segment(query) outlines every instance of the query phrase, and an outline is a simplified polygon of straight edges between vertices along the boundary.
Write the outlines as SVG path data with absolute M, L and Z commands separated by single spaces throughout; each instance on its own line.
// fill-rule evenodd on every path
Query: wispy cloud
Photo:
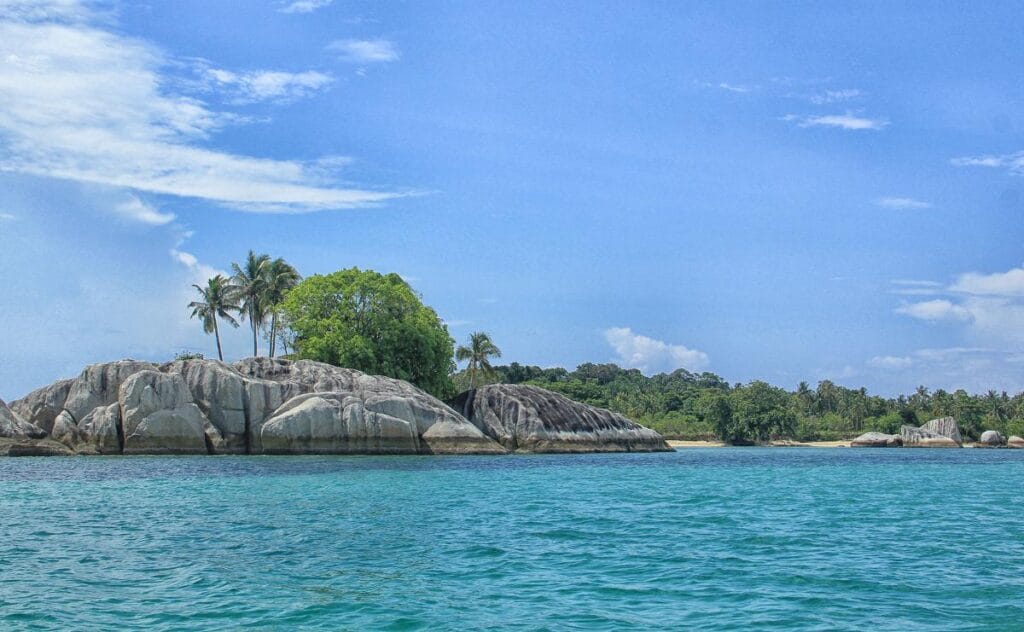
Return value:
M 0 213 L 0 220 L 5 221 L 13 221 L 17 219 L 17 216 L 14 215 L 10 213 Z
M 333 41 L 325 48 L 330 52 L 337 53 L 340 59 L 347 62 L 364 64 L 371 63 L 383 63 L 396 61 L 400 58 L 400 54 L 394 43 L 385 39 L 362 40 L 354 39 L 346 39 Z
M 951 164 L 962 167 L 967 166 L 975 166 L 995 168 L 1000 167 L 1006 167 L 1012 174 L 1019 175 L 1024 175 L 1024 151 L 1002 155 L 986 155 L 970 157 L 961 157 L 952 159 Z
M 953 320 L 964 321 L 971 320 L 971 313 L 963 307 L 943 298 L 916 303 L 907 304 L 895 309 L 896 313 L 905 315 L 922 320 L 930 321 Z
M 154 226 L 165 225 L 173 221 L 176 216 L 171 213 L 162 213 L 153 206 L 147 203 L 135 196 L 130 196 L 127 200 L 113 207 L 113 211 L 120 217 L 133 221 Z
M 735 85 L 723 82 L 718 84 L 719 88 L 727 91 L 739 93 L 748 93 L 751 89 L 747 87 L 739 85 Z
M 867 118 L 851 112 L 843 114 L 821 115 L 811 115 L 803 116 L 790 114 L 782 119 L 789 121 L 795 121 L 799 127 L 833 127 L 848 130 L 881 130 L 889 124 L 888 120 Z
M 930 208 L 933 206 L 931 203 L 917 200 L 912 198 L 904 197 L 884 197 L 874 201 L 876 205 L 886 208 L 898 210 L 918 210 Z
M 887 370 L 907 368 L 913 364 L 912 358 L 904 356 L 875 356 L 867 362 L 868 366 Z
M 617 355 L 619 363 L 626 367 L 639 369 L 645 373 L 669 371 L 679 368 L 695 370 L 707 367 L 710 357 L 702 351 L 690 349 L 682 345 L 668 343 L 635 333 L 627 327 L 605 329 L 604 337 Z
M 301 14 L 310 13 L 332 4 L 333 0 L 296 0 L 283 3 L 277 10 L 282 13 L 297 13 Z
M 826 90 L 820 93 L 810 95 L 806 98 L 812 103 L 818 105 L 823 105 L 846 101 L 852 99 L 862 96 L 862 92 L 857 89 L 841 89 L 839 90 Z
M 161 73 L 175 64 L 159 50 L 138 39 L 124 37 L 95 25 L 85 5 L 73 0 L 56 0 L 32 4 L 8 1 L 0 6 L 0 165 L 0 170 L 106 185 L 138 191 L 204 199 L 242 210 L 265 212 L 304 212 L 372 205 L 398 196 L 394 193 L 339 187 L 302 162 L 240 155 L 209 148 L 212 134 L 238 120 L 234 113 L 215 111 L 194 96 L 170 90 L 175 81 Z
M 988 273 L 969 272 L 958 275 L 951 284 L 939 287 L 929 285 L 905 286 L 898 293 L 945 294 L 945 297 L 901 305 L 895 309 L 896 313 L 929 322 L 944 322 L 963 323 L 965 331 L 972 339 L 1011 350 L 1024 350 L 1024 267 L 1017 267 L 1004 272 Z
M 960 275 L 950 287 L 950 291 L 982 296 L 1017 297 L 1024 297 L 1024 267 L 1019 267 L 1003 272 L 987 274 L 972 272 Z
M 308 71 L 297 73 L 265 70 L 237 73 L 226 70 L 213 68 L 206 68 L 202 70 L 206 79 L 218 89 L 231 91 L 235 93 L 234 101 L 240 103 L 267 101 L 286 103 L 308 96 L 328 86 L 333 80 L 331 76 L 315 71 Z

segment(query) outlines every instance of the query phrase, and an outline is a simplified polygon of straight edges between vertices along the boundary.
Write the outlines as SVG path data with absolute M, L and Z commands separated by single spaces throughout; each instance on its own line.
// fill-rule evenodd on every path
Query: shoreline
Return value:
M 808 442 L 786 441 L 774 441 L 767 445 L 753 446 L 738 446 L 741 447 L 798 447 L 821 448 L 845 448 L 850 447 L 850 440 L 843 441 L 818 441 Z M 718 441 L 667 440 L 668 445 L 674 449 L 685 448 L 715 448 L 734 447 Z

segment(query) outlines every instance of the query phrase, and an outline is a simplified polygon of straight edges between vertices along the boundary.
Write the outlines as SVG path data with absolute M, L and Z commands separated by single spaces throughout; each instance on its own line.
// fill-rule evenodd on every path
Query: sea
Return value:
M 1024 450 L 939 449 L 689 448 L 667 453 L 496 456 L 102 457 L 0 459 L 0 630 L 1024 630 Z

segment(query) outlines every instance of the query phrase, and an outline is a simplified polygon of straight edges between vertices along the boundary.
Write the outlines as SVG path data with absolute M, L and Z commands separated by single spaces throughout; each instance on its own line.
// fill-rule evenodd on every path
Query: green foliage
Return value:
M 683 369 L 648 377 L 633 369 L 624 369 L 612 364 L 581 364 L 575 371 L 513 364 L 494 367 L 494 375 L 477 382 L 530 383 L 561 393 L 574 400 L 614 410 L 675 439 L 708 439 L 714 437 L 738 443 L 785 439 L 805 441 L 850 439 L 868 430 L 895 434 L 903 424 L 918 426 L 929 419 L 945 415 L 956 416 L 966 436 L 976 438 L 986 428 L 1024 437 L 1024 394 L 1013 396 L 993 391 L 974 397 L 961 390 L 951 394 L 941 390 L 931 393 L 922 386 L 910 397 L 885 398 L 869 395 L 865 389 L 849 389 L 825 380 L 814 387 L 802 382 L 793 393 L 761 382 L 733 386 L 718 376 L 707 372 L 697 374 Z M 454 376 L 456 384 L 465 389 L 469 378 L 464 371 Z
M 449 376 L 454 369 L 453 354 L 454 341 L 435 312 L 422 304 L 419 298 L 404 280 L 396 274 L 383 275 L 372 271 L 352 268 L 329 274 L 309 277 L 290 290 L 281 305 L 293 335 L 294 356 L 406 380 L 441 398 L 449 397 L 455 393 Z
M 201 353 L 185 351 L 175 354 L 174 361 L 195 360 L 200 360 L 204 359 L 204 355 Z
M 456 361 L 468 361 L 467 370 L 469 378 L 469 389 L 475 388 L 478 383 L 478 373 L 483 375 L 483 377 L 492 379 L 496 377 L 496 373 L 489 361 L 491 357 L 501 357 L 501 351 L 493 342 L 488 334 L 484 332 L 475 332 L 470 335 L 469 345 L 459 346 L 455 352 Z

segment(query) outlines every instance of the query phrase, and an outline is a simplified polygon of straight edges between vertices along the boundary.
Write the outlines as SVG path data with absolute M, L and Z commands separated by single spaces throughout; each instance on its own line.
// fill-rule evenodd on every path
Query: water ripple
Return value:
M 798 630 L 1018 630 L 1024 618 L 1024 517 L 1017 489 L 1024 474 L 1024 451 L 691 449 L 667 454 L 481 457 L 297 457 L 0 459 L 0 629 L 21 629 L 385 630 L 494 629 L 516 630 L 745 629 Z

